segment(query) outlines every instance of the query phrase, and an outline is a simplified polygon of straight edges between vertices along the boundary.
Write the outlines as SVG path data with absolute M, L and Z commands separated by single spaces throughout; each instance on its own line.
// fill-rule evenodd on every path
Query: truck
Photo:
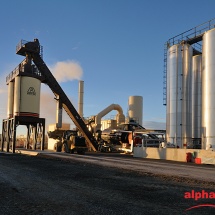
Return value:
M 85 153 L 88 149 L 86 142 L 86 140 L 84 136 L 79 135 L 79 132 L 76 130 L 57 130 L 53 131 L 49 131 L 48 134 L 49 138 L 52 138 L 57 140 L 57 141 L 54 146 L 55 151 L 58 152 L 63 152 L 70 153 L 72 154 L 76 152 L 78 154 L 85 154 Z

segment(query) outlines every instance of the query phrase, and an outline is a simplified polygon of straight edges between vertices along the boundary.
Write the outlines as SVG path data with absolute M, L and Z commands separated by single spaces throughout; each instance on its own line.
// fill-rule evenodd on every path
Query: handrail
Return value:
M 164 57 L 163 84 L 163 105 L 166 105 L 166 84 L 167 66 L 167 52 L 168 48 L 176 44 L 180 44 L 180 43 L 193 40 L 192 46 L 196 51 L 201 53 L 202 51 L 202 46 L 201 42 L 202 38 L 201 38 L 204 33 L 205 32 L 214 28 L 215 28 L 215 18 L 214 18 L 195 27 L 190 29 L 167 40 L 164 45 Z M 197 43 L 194 39 L 198 38 Z
M 6 78 L 6 82 L 7 84 L 21 72 L 25 72 L 23 70 L 23 66 L 26 60 L 25 58 L 20 64 L 16 67 L 15 68 Z M 41 72 L 39 71 L 35 64 L 32 64 L 32 74 L 39 76 L 42 76 Z
M 22 39 L 17 45 L 16 48 L 16 53 L 27 43 L 28 43 L 30 42 Z M 39 45 L 40 49 L 40 54 L 39 54 L 42 59 L 43 59 L 43 46 Z
M 192 38 L 196 37 L 201 34 L 215 27 L 215 18 L 214 18 L 195 27 L 188 30 L 173 37 L 169 39 L 168 39 L 166 43 L 167 43 L 171 46 L 175 44 L 177 44 L 185 40 L 185 42 L 187 38 Z

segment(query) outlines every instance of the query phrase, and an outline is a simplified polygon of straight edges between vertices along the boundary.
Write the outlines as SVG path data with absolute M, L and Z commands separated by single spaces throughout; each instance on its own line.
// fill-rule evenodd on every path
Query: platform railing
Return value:
M 24 72 L 24 68 L 23 66 L 25 63 L 26 59 L 25 59 L 16 67 L 15 68 L 6 78 L 6 82 L 7 84 L 13 79 L 21 72 Z M 37 65 L 32 64 L 32 69 L 31 74 L 33 74 L 37 76 L 42 76 L 41 72 L 40 72 L 36 66 Z
M 22 39 L 17 45 L 16 48 L 16 54 L 26 43 L 30 42 Z M 40 45 L 40 56 L 43 60 L 43 46 Z
M 172 46 L 172 45 L 181 43 L 183 41 L 187 41 L 189 39 L 197 37 L 207 31 L 211 29 L 215 28 L 215 18 L 214 18 L 197 26 L 186 31 L 173 37 L 169 39 L 166 43 L 167 46 Z
M 214 18 L 197 26 L 186 31 L 171 38 L 165 42 L 164 47 L 164 61 L 163 80 L 163 105 L 166 105 L 166 95 L 167 95 L 166 91 L 167 87 L 166 87 L 167 67 L 167 52 L 168 48 L 176 44 L 185 43 L 187 42 L 185 41 L 191 41 L 192 46 L 197 52 L 201 53 L 202 51 L 202 38 L 201 38 L 204 33 L 205 32 L 214 28 L 215 28 L 215 18 Z M 195 42 L 195 39 L 198 38 L 199 36 L 198 42 Z M 193 39 L 193 43 L 192 41 Z

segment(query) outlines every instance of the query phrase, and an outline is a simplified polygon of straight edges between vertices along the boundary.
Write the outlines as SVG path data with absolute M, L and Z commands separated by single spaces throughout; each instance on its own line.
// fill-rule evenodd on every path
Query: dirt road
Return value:
M 45 214 L 49 215 L 58 214 L 119 214 L 147 214 L 151 215 L 156 214 L 215 214 L 215 198 L 198 198 L 198 200 L 191 198 L 187 198 L 189 193 L 193 192 L 194 198 L 197 192 L 205 192 L 210 193 L 215 192 L 215 183 L 207 182 L 181 177 L 151 173 L 137 170 L 137 171 L 115 167 L 106 166 L 91 162 L 65 159 L 43 156 L 31 156 L 16 154 L 8 154 L 0 153 L 0 214 Z M 198 204 L 198 208 L 194 208 L 186 210 Z

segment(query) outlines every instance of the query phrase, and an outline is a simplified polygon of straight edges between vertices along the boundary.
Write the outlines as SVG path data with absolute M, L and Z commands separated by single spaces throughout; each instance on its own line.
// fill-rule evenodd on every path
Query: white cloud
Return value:
M 41 88 L 40 103 L 40 117 L 46 119 L 46 128 L 48 132 L 48 126 L 51 124 L 55 124 L 56 122 L 56 110 L 57 106 L 55 98 L 55 96 L 48 86 L 44 85 L 43 84 Z M 65 123 L 70 123 L 72 126 L 73 122 L 72 121 L 64 110 L 63 111 L 63 117 L 62 122 Z M 70 99 L 71 101 L 71 98 Z
M 54 65 L 50 66 L 49 67 L 52 73 L 58 82 L 65 82 L 73 80 L 79 80 L 81 79 L 83 75 L 83 71 L 79 63 L 75 61 L 67 60 L 69 61 L 64 61 L 58 62 Z
M 143 127 L 145 127 L 147 129 L 151 129 L 162 130 L 166 130 L 166 123 L 165 122 L 151 121 L 144 121 L 143 123 Z

